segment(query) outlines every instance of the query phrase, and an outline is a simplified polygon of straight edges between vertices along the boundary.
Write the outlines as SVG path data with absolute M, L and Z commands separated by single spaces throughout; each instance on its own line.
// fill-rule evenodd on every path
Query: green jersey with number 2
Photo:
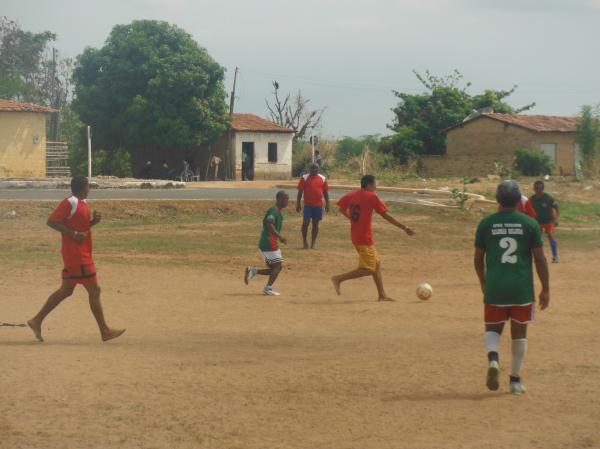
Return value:
M 542 233 L 537 222 L 527 215 L 514 211 L 500 211 L 484 219 L 479 223 L 476 233 L 475 246 L 485 250 L 486 280 L 484 299 L 485 304 L 504 305 L 524 305 L 534 302 L 534 290 L 532 260 L 532 249 L 543 245 Z

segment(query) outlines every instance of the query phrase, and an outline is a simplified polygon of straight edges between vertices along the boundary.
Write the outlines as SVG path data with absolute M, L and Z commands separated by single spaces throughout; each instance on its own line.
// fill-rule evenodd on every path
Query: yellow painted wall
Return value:
M 17 177 L 44 177 L 46 173 L 46 144 L 45 113 L 19 112 L 0 112 L 0 178 Z
M 575 145 L 576 133 L 536 132 L 517 127 L 504 124 L 496 120 L 484 118 L 480 118 L 467 123 L 463 126 L 452 129 L 447 134 L 447 152 L 444 157 L 424 158 L 425 173 L 431 176 L 462 176 L 485 175 L 494 172 L 494 162 L 498 161 L 508 166 L 512 166 L 515 149 L 522 148 L 540 149 L 542 143 L 556 143 L 556 155 L 555 174 L 571 175 L 575 173 Z

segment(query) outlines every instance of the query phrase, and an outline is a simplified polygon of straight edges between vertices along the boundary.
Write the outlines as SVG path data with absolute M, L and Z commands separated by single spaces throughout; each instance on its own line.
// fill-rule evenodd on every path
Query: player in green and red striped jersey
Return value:
M 259 242 L 259 248 L 262 253 L 268 268 L 263 270 L 252 266 L 247 267 L 245 271 L 244 280 L 246 284 L 257 275 L 264 275 L 269 276 L 269 280 L 263 291 L 266 295 L 275 296 L 280 296 L 279 292 L 275 291 L 272 287 L 282 269 L 283 258 L 278 242 L 286 244 L 287 240 L 282 236 L 281 232 L 283 224 L 283 215 L 281 210 L 288 206 L 289 196 L 285 191 L 281 190 L 276 193 L 276 204 L 267 210 L 263 219 L 263 227 Z
M 534 183 L 534 188 L 535 194 L 529 198 L 537 214 L 536 218 L 539 223 L 541 228 L 546 234 L 550 243 L 552 254 L 552 263 L 558 263 L 558 250 L 555 235 L 556 226 L 558 226 L 559 214 L 559 205 L 555 198 L 544 192 L 544 182 L 539 180 Z
M 548 266 L 543 250 L 543 241 L 540 228 L 535 220 L 524 214 L 516 211 L 516 207 L 521 198 L 520 186 L 514 181 L 504 181 L 498 186 L 496 197 L 501 210 L 480 221 L 476 233 L 474 263 L 484 297 L 485 342 L 488 353 L 487 387 L 491 390 L 497 390 L 499 386 L 499 349 L 500 337 L 506 321 L 511 321 L 512 350 L 512 371 L 510 377 L 510 389 L 513 394 L 521 394 L 525 392 L 525 388 L 521 382 L 520 373 L 527 350 L 527 327 L 534 317 L 534 289 L 532 263 L 533 259 L 542 285 L 539 301 L 542 310 L 548 307 L 550 299 Z

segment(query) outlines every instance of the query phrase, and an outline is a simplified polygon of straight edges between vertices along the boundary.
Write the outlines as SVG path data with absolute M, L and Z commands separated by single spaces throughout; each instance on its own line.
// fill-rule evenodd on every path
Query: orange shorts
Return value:
M 380 258 L 375 246 L 369 245 L 355 245 L 355 248 L 359 255 L 359 268 L 362 268 L 374 273 L 377 268 L 377 264 L 380 263 Z
M 554 233 L 556 227 L 555 224 L 549 223 L 547 224 L 540 224 L 540 228 L 545 232 L 548 234 L 550 234 Z
M 97 283 L 97 278 L 95 265 L 93 264 L 80 265 L 65 267 L 62 272 L 62 279 L 68 280 L 72 285 L 81 284 Z
M 484 320 L 486 324 L 496 324 L 503 323 L 509 320 L 513 320 L 519 323 L 525 324 L 534 320 L 535 310 L 534 304 L 521 305 L 501 306 L 489 304 L 484 304 Z

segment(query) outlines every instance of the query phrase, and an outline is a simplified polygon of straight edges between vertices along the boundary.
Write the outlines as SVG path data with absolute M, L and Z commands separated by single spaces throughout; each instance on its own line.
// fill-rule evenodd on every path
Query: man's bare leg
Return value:
M 315 219 L 312 219 L 311 240 L 311 249 L 315 249 L 319 228 L 319 220 Z
M 273 285 L 282 269 L 282 265 L 281 261 L 270 265 L 271 269 L 271 272 L 269 278 L 268 285 L 272 286 Z
M 349 280 L 372 275 L 373 273 L 363 268 L 358 268 L 349 272 L 334 276 L 331 279 L 335 290 L 338 295 L 341 295 L 340 287 L 342 282 Z
M 381 271 L 380 263 L 377 263 L 376 270 L 372 275 L 377 288 L 378 294 L 378 301 L 393 301 L 395 300 L 387 296 L 384 289 Z
M 301 229 L 303 241 L 303 246 L 304 250 L 309 248 L 307 240 L 309 221 L 307 218 L 303 218 L 303 221 Z
M 46 316 L 63 301 L 63 300 L 72 295 L 74 287 L 69 281 L 64 279 L 59 288 L 49 296 L 46 302 L 38 314 L 27 322 L 28 326 L 32 329 L 36 338 L 40 341 L 44 341 L 42 336 L 41 325 Z
M 89 296 L 89 304 L 95 319 L 96 319 L 101 335 L 102 341 L 107 341 L 118 337 L 124 333 L 126 329 L 111 329 L 107 324 L 104 317 L 103 310 L 100 299 L 100 287 L 94 283 L 90 283 L 86 284 L 83 284 L 87 291 Z

